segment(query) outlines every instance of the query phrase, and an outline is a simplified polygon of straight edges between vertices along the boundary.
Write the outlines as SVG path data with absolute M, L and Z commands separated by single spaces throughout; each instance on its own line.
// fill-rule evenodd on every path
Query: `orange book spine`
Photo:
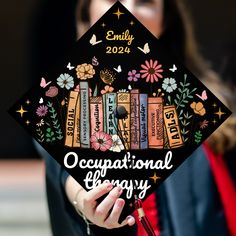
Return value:
M 164 109 L 164 122 L 167 133 L 168 140 L 170 148 L 175 148 L 183 146 L 184 143 L 183 142 L 180 129 L 177 112 L 175 106 L 173 105 L 169 106 L 165 106 Z
M 73 144 L 74 133 L 75 123 L 76 105 L 78 100 L 78 92 L 72 91 L 71 90 L 69 97 L 68 107 L 67 112 L 66 126 L 65 141 L 65 146 L 72 147 L 73 145 Z
M 162 149 L 164 146 L 164 136 L 163 117 L 163 99 L 160 97 L 149 97 L 148 100 L 148 132 L 149 148 L 151 148 Z

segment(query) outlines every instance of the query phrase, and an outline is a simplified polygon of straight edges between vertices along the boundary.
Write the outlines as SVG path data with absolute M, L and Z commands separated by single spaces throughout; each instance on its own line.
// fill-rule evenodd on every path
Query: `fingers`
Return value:
M 95 201 L 102 196 L 110 191 L 113 187 L 114 186 L 110 183 L 104 183 L 100 185 L 93 189 L 88 192 L 87 192 L 85 201 L 90 202 L 90 203 Z
M 121 187 L 117 187 L 113 189 L 112 189 L 108 195 L 106 197 L 97 207 L 95 211 L 95 217 L 100 217 L 100 220 L 104 221 L 106 219 L 109 212 L 112 208 L 114 204 L 119 197 L 122 193 L 122 189 Z
M 125 219 L 127 220 L 127 224 L 130 226 L 133 226 L 135 223 L 135 218 L 133 216 L 129 216 Z
M 106 219 L 104 223 L 106 226 L 108 228 L 121 227 L 127 224 L 127 220 L 126 222 L 121 222 L 124 223 L 120 225 L 118 222 L 121 213 L 125 204 L 125 201 L 122 199 L 118 198 L 115 203 L 113 208 L 110 214 L 107 219 Z
M 95 224 L 101 227 L 107 228 L 109 229 L 122 227 L 127 224 L 131 226 L 135 223 L 135 219 L 131 216 L 127 217 L 120 225 L 118 221 L 119 219 L 125 204 L 125 202 L 123 199 L 119 198 L 123 191 L 121 187 L 115 187 L 114 189 L 111 183 L 104 183 L 87 192 L 85 190 L 78 194 L 78 200 L 81 204 L 79 210 L 83 213 L 86 218 Z M 97 200 L 105 194 L 110 193 L 100 202 L 97 206 Z

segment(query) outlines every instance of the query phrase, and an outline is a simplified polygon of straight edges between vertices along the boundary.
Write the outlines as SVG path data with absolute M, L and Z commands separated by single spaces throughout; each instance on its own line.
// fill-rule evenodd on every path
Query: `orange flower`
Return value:
M 84 63 L 82 64 L 77 66 L 76 70 L 77 72 L 77 77 L 81 79 L 82 80 L 86 80 L 92 78 L 93 78 L 94 74 L 95 74 L 95 70 L 94 70 L 92 65 L 90 64 Z
M 102 91 L 101 89 L 101 94 L 103 94 L 110 93 L 114 91 L 114 88 L 110 86 L 106 85 Z
M 193 110 L 195 114 L 197 114 L 201 116 L 204 116 L 206 113 L 206 111 L 202 103 L 201 102 L 195 103 L 197 102 L 193 102 L 190 106 Z

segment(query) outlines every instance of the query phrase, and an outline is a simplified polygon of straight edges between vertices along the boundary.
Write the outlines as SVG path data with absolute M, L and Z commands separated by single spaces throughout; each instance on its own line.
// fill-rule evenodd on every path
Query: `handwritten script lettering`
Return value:
M 166 154 L 164 159 L 158 160 L 150 160 L 136 159 L 136 155 L 133 155 L 129 152 L 125 154 L 123 159 L 117 159 L 114 161 L 110 159 L 93 159 L 95 158 L 87 159 L 79 159 L 77 154 L 74 152 L 70 152 L 65 155 L 64 160 L 64 164 L 69 170 L 77 166 L 82 169 L 87 169 L 89 170 L 86 175 L 84 180 L 85 186 L 88 190 L 92 189 L 107 180 L 106 177 L 107 171 L 116 169 L 125 170 L 141 170 L 146 169 L 157 170 L 172 169 L 173 165 L 171 164 L 172 158 L 172 152 L 168 151 Z M 139 198 L 142 199 L 145 197 L 147 190 L 152 186 L 149 184 L 149 180 L 135 179 L 130 180 L 126 180 L 108 179 L 113 185 L 120 186 L 126 190 L 126 196 L 128 200 L 132 197 L 134 188 L 139 191 Z M 68 159 L 74 160 L 74 163 L 68 165 Z
M 112 41 L 127 41 L 127 44 L 130 45 L 131 45 L 133 41 L 135 38 L 134 36 L 130 34 L 129 30 L 128 29 L 121 34 L 114 34 L 116 33 L 112 30 L 107 31 L 106 39 Z

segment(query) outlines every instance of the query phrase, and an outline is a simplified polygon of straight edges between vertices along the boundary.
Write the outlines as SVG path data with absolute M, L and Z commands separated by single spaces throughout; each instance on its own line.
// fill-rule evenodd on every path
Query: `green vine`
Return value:
M 186 75 L 185 73 L 183 82 L 180 82 L 180 88 L 178 88 L 179 93 L 176 94 L 176 99 L 174 99 L 174 103 L 176 104 L 176 109 L 183 108 L 186 106 L 189 101 L 189 99 L 191 99 L 193 98 L 192 94 L 197 90 L 197 88 L 193 88 L 191 91 L 189 87 L 190 85 L 190 83 L 187 83 L 187 73 Z
M 181 123 L 183 128 L 182 127 L 181 132 L 183 139 L 183 141 L 186 142 L 190 139 L 189 138 L 187 135 L 188 135 L 190 131 L 189 126 L 191 123 L 191 119 L 193 116 L 194 115 L 190 115 L 188 112 L 184 113 L 183 114 L 183 110 L 181 110 L 179 114 L 179 119 Z
M 50 117 L 52 120 L 53 127 L 56 131 L 56 137 L 58 140 L 62 140 L 63 139 L 63 135 L 61 134 L 63 134 L 60 126 L 59 120 L 57 119 L 57 115 L 56 111 L 53 106 L 53 103 L 49 102 L 48 101 L 47 105 L 49 108 Z
M 55 134 L 52 130 L 51 128 L 47 128 L 46 131 L 46 141 L 47 143 L 51 143 L 52 144 L 55 140 L 56 142 Z
M 41 129 L 39 127 L 38 129 L 37 127 L 36 132 L 38 136 L 38 140 L 41 144 L 42 143 L 45 141 L 45 137 Z
M 198 146 L 200 142 L 201 142 L 203 134 L 202 133 L 199 129 L 198 131 L 196 131 L 194 135 L 195 141 L 197 144 Z

